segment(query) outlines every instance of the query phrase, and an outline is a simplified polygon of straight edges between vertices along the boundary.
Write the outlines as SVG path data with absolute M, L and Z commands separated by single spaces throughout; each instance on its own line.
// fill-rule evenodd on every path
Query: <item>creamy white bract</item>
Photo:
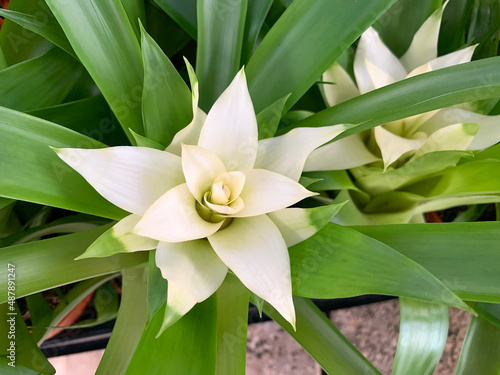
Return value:
M 185 314 L 197 303 L 206 299 L 216 291 L 223 281 L 229 269 L 254 293 L 274 306 L 291 324 L 295 326 L 295 314 L 293 305 L 289 257 L 287 248 L 313 235 L 331 216 L 322 220 L 318 217 L 325 214 L 325 210 L 305 210 L 288 207 L 313 194 L 298 183 L 306 159 L 311 151 L 332 139 L 346 129 L 342 126 L 311 129 L 298 128 L 281 137 L 258 141 L 257 122 L 243 70 L 236 77 L 206 115 L 198 107 L 198 87 L 194 73 L 189 66 L 193 95 L 193 121 L 176 135 L 171 145 L 164 151 L 141 147 L 116 147 L 92 150 L 76 149 L 60 149 L 56 151 L 61 158 L 79 173 L 107 200 L 130 213 L 96 241 L 82 257 L 105 256 L 120 252 L 156 249 L 156 262 L 168 284 L 167 308 L 163 330 Z
M 382 166 L 384 170 L 401 167 L 427 153 L 448 150 L 481 150 L 495 144 L 500 141 L 500 116 L 487 116 L 472 112 L 457 106 L 430 112 L 382 125 L 362 134 L 357 134 L 326 145 L 313 152 L 308 159 L 305 167 L 306 171 L 349 169 L 365 165 Z M 333 106 L 354 97 L 409 77 L 458 64 L 469 62 L 476 46 L 468 47 L 437 58 L 438 36 L 444 4 L 417 31 L 407 52 L 399 60 L 381 40 L 378 34 L 373 28 L 369 28 L 362 36 L 356 51 L 354 66 L 355 84 L 347 72 L 337 63 L 333 64 L 322 77 L 322 81 L 336 83 L 324 85 L 324 94 L 329 105 Z

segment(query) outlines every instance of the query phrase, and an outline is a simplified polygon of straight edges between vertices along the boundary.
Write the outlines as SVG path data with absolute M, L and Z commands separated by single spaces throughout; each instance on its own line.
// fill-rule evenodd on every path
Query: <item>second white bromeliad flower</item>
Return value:
M 353 135 L 327 145 L 313 152 L 306 162 L 305 171 L 350 169 L 367 165 L 378 168 L 383 172 L 406 165 L 431 152 L 451 150 L 481 150 L 491 146 L 500 141 L 500 116 L 487 116 L 464 109 L 468 105 L 463 105 L 433 111 L 395 121 L 376 127 L 369 131 Z M 375 29 L 371 27 L 361 36 L 354 59 L 353 68 L 356 83 L 338 63 L 334 63 L 323 75 L 322 80 L 330 83 L 323 86 L 325 98 L 330 108 L 355 97 L 407 78 L 470 61 L 476 46 L 470 46 L 449 54 L 438 57 L 438 38 L 445 3 L 428 18 L 416 33 L 409 48 L 401 58 L 396 57 L 383 42 Z
M 198 97 L 197 83 L 192 68 L 188 67 L 193 91 L 193 121 L 176 135 L 171 145 L 164 151 L 141 147 L 117 147 L 93 150 L 75 149 L 60 149 L 56 151 L 61 158 L 79 173 L 106 199 L 130 213 L 96 241 L 85 253 L 84 257 L 108 256 L 114 253 L 156 249 L 156 262 L 168 284 L 167 310 L 163 329 L 172 324 L 185 314 L 197 303 L 206 299 L 216 291 L 223 281 L 229 269 L 253 292 L 276 308 L 291 324 L 296 325 L 292 294 L 290 264 L 287 248 L 309 237 L 330 220 L 338 208 L 333 206 L 306 210 L 288 207 L 313 194 L 298 183 L 306 159 L 313 150 L 332 139 L 345 130 L 344 126 L 296 129 L 283 136 L 258 141 L 257 124 L 243 69 L 206 115 L 197 107 Z

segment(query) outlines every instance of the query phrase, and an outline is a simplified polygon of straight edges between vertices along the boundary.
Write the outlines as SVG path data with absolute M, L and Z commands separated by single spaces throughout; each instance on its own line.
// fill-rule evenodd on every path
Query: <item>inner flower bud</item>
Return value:
M 244 187 L 246 178 L 244 172 L 234 171 L 221 174 L 214 180 L 210 189 L 204 194 L 202 204 L 203 208 L 199 208 L 200 215 L 206 220 L 212 221 L 216 219 L 222 220 L 226 215 L 231 215 L 241 211 L 244 207 L 244 203 L 240 195 Z
M 221 205 L 227 205 L 229 202 L 231 194 L 230 188 L 221 181 L 217 181 L 219 182 L 216 182 L 212 185 L 210 201 L 214 204 Z

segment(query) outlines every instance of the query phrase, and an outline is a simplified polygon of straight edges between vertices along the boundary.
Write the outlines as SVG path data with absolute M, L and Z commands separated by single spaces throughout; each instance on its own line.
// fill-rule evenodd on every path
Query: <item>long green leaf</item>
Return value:
M 106 1 L 92 0 L 68 3 L 55 0 L 46 0 L 66 35 L 77 55 L 100 89 L 130 139 L 129 128 L 139 134 L 144 135 L 142 123 L 141 103 L 143 80 L 143 71 L 139 44 L 125 11 L 119 0 L 110 0 Z
M 465 35 L 467 31 L 467 25 L 469 21 L 472 6 L 475 0 L 454 0 L 448 4 L 443 14 L 442 23 L 440 31 L 438 47 L 439 56 L 455 51 L 464 46 L 465 42 Z
M 124 375 L 127 369 L 127 367 L 141 337 L 147 320 L 146 303 L 146 285 L 145 272 L 144 268 L 139 268 L 125 269 L 122 273 L 123 277 L 122 282 L 122 297 L 117 319 L 109 342 L 108 343 L 102 359 L 96 372 L 96 375 Z
M 197 0 L 185 0 L 181 1 L 175 0 L 154 0 L 163 10 L 185 30 L 192 38 L 197 39 Z
M 466 102 L 499 97 L 500 93 L 500 57 L 495 57 L 472 62 L 434 71 L 403 80 L 370 92 L 322 111 L 301 121 L 295 123 L 277 133 L 282 134 L 295 127 L 328 126 L 334 124 L 360 124 L 341 134 L 337 139 L 395 120 L 415 115 L 421 113 Z
M 89 294 L 93 292 L 105 283 L 117 275 L 105 275 L 103 276 L 83 281 L 74 286 L 65 296 L 64 300 L 59 303 L 53 312 L 53 318 L 50 325 L 52 328 L 58 326 L 65 317 L 79 305 Z M 48 334 L 49 330 L 45 333 Z
M 498 375 L 500 372 L 500 328 L 493 325 L 486 320 L 480 317 L 473 317 L 470 324 L 461 352 L 457 368 L 456 375 L 467 375 L 471 374 L 492 375 Z
M 267 15 L 273 3 L 273 0 L 253 0 L 248 3 L 245 26 L 243 41 L 242 56 L 242 64 L 246 64 L 251 56 L 259 35 L 259 33 L 263 25 Z
M 112 218 L 122 218 L 126 213 L 110 203 L 103 198 L 78 174 L 59 159 L 49 146 L 58 147 L 103 148 L 102 144 L 75 132 L 54 124 L 25 114 L 0 107 L 0 161 L 0 196 L 27 201 Z
M 135 33 L 138 40 L 140 40 L 141 36 L 140 25 L 140 21 L 144 26 L 146 23 L 146 19 L 145 0 L 120 0 L 123 6 L 128 17 L 130 23 Z
M 410 0 L 400 0 L 395 4 L 376 22 L 375 26 L 385 44 L 398 56 L 402 56 L 409 47 L 414 35 L 427 18 L 442 4 L 442 0 L 422 0 L 418 1 Z
M 498 173 L 500 166 L 500 161 L 494 160 L 486 160 L 474 162 L 466 163 L 451 169 L 445 172 L 440 176 L 411 185 L 404 189 L 405 190 L 429 197 L 444 197 L 475 195 L 496 194 L 500 193 L 500 176 Z
M 400 296 L 414 298 L 432 302 L 443 303 L 469 310 L 470 308 L 429 272 L 420 265 L 386 245 L 351 229 L 330 223 L 314 236 L 294 246 L 289 249 L 292 269 L 292 282 L 295 295 L 312 298 L 334 298 L 349 297 L 366 294 L 379 294 Z
M 82 69 L 77 61 L 59 49 L 53 49 L 42 56 L 10 67 L 0 71 L 0 106 L 6 107 L 22 111 L 36 109 L 61 103 L 82 73 Z
M 149 36 L 145 30 L 141 28 L 142 34 L 142 51 L 145 77 L 145 81 L 142 102 L 142 108 L 145 131 L 146 136 L 150 139 L 165 146 L 169 145 L 177 132 L 189 124 L 193 117 L 191 101 L 191 92 L 173 65 L 153 39 Z
M 17 274 L 16 293 L 18 298 L 55 287 L 90 278 L 117 272 L 122 269 L 147 262 L 147 254 L 140 252 L 129 254 L 121 254 L 103 259 L 95 258 L 74 261 L 76 257 L 82 254 L 92 242 L 96 240 L 109 226 L 106 226 L 74 234 L 3 248 L 0 252 L 0 263 L 5 264 L 10 263 L 15 265 Z M 7 301 L 6 283 L 2 283 L 0 290 L 0 303 Z M 0 276 L 7 281 L 7 266 L 0 270 Z
M 247 6 L 247 0 L 234 0 L 229 3 L 225 0 L 198 0 L 197 8 L 198 16 L 198 35 L 196 69 L 200 90 L 200 108 L 208 111 L 220 94 L 227 88 L 239 69 L 242 48 Z
M 8 357 L 8 362 L 13 362 L 16 371 L 9 372 L 2 367 L 5 362 L 0 362 L 0 370 L 2 374 L 19 374 L 17 375 L 25 374 L 29 375 L 34 374 L 51 375 L 55 374 L 55 370 L 45 357 L 37 346 L 30 334 L 16 303 L 14 301 L 12 305 L 4 303 L 0 307 L 0 313 L 3 318 L 0 322 L 0 332 L 2 332 L 0 339 L 0 359 Z M 12 352 L 14 354 L 13 359 L 6 356 L 11 356 L 11 347 L 13 347 Z M 33 373 L 25 370 L 24 368 L 34 370 Z M 7 263 L 3 263 L 6 269 Z M 7 369 L 13 369 L 7 365 Z M 12 337 L 10 333 L 14 334 Z
M 46 8 L 45 17 L 40 17 L 39 11 L 36 15 L 34 15 L 8 10 L 0 9 L 0 15 L 12 21 L 25 28 L 42 36 L 56 45 L 71 55 L 76 58 L 76 56 L 70 44 L 61 28 L 53 15 L 48 8 Z
M 125 375 L 160 374 L 215 375 L 217 332 L 216 334 L 217 310 L 216 296 L 212 296 L 207 300 L 198 304 L 187 314 L 176 323 L 167 329 L 160 337 L 156 337 L 162 325 L 164 316 L 164 308 L 157 313 L 144 332 Z
M 24 28 L 10 20 L 5 19 L 0 34 L 0 48 L 5 56 L 7 65 L 13 65 L 21 62 L 41 55 L 46 52 L 52 47 L 51 43 L 41 36 Z M 44 19 L 51 17 L 44 1 L 34 0 L 10 0 L 9 5 L 9 10 L 35 15 L 36 14 L 39 18 Z
M 217 342 L 216 375 L 232 375 L 245 374 L 248 315 L 249 297 L 248 289 L 241 283 L 237 277 L 232 274 L 228 273 L 222 285 L 217 291 Z
M 8 67 L 8 65 L 5 58 L 2 47 L 0 45 L 0 70 L 4 69 L 4 68 Z
M 173 57 L 192 40 L 190 36 L 166 13 L 152 0 L 148 0 L 146 3 L 146 12 L 147 26 L 146 28 L 148 32 L 165 53 L 168 57 Z
M 500 304 L 478 303 L 474 303 L 473 307 L 478 314 L 480 316 L 487 320 L 498 328 L 500 329 Z
M 399 374 L 404 375 L 412 373 L 424 375 L 431 375 L 436 367 L 443 352 L 448 334 L 448 323 L 449 319 L 448 308 L 446 305 L 430 303 L 412 299 L 404 298 L 400 298 L 400 308 L 401 320 L 398 344 L 392 372 L 393 375 Z
M 421 224 L 355 226 L 356 230 L 388 245 L 402 254 L 417 262 L 434 275 L 459 296 L 465 300 L 471 301 L 500 303 L 500 274 L 497 269 L 500 262 L 500 253 L 498 249 L 498 239 L 500 235 L 500 222 L 483 222 L 481 223 L 461 223 Z
M 345 49 L 357 39 L 366 28 L 370 25 L 397 0 L 362 0 L 354 2 L 348 2 L 341 0 L 295 0 L 271 29 L 255 52 L 248 64 L 247 68 L 249 87 L 256 111 L 259 112 L 279 99 L 291 93 L 286 107 L 287 111 L 314 83 L 341 54 Z
M 294 297 L 294 303 L 296 314 L 297 323 L 296 325 L 298 330 L 294 331 L 290 324 L 273 308 L 269 304 L 265 304 L 264 311 L 294 338 L 321 366 L 328 374 L 362 374 L 367 375 L 374 374 L 380 374 L 378 370 L 351 344 L 322 312 L 308 299 L 298 297 Z
M 108 105 L 102 95 L 98 95 L 83 99 L 50 107 L 43 108 L 25 112 L 31 115 L 63 126 L 67 128 L 71 129 L 105 144 L 120 145 L 125 145 L 129 144 L 126 136 L 122 129 L 113 119 L 112 113 Z
M 153 317 L 161 308 L 165 304 L 167 297 L 167 293 L 168 285 L 167 280 L 162 277 L 161 271 L 156 265 L 155 259 L 156 255 L 156 250 L 151 250 L 149 253 L 147 288 L 147 305 L 148 321 L 150 321 Z
M 40 345 L 42 338 L 47 331 L 47 327 L 50 326 L 52 320 L 53 312 L 52 308 L 50 307 L 42 293 L 37 293 L 26 297 L 26 301 L 27 303 L 31 321 L 31 330 L 33 341 Z

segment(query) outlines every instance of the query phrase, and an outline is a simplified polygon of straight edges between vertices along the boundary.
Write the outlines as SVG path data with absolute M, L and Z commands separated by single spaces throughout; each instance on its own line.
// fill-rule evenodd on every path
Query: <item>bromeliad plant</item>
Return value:
M 292 298 L 290 267 L 287 248 L 306 239 L 317 232 L 338 210 L 338 205 L 319 207 L 315 209 L 286 208 L 314 194 L 298 183 L 306 159 L 310 152 L 342 132 L 345 127 L 297 128 L 284 136 L 258 141 L 257 122 L 246 84 L 245 74 L 242 69 L 213 106 L 204 120 L 196 118 L 176 135 L 164 152 L 145 147 L 127 146 L 93 150 L 79 149 L 57 149 L 58 156 L 80 173 L 102 196 L 119 207 L 131 213 L 102 235 L 78 258 L 107 256 L 117 253 L 156 249 L 156 263 L 168 285 L 165 320 L 159 334 L 187 313 L 194 305 L 207 299 L 219 288 L 225 278 L 229 268 L 251 292 L 270 303 L 295 328 L 295 315 Z M 193 89 L 193 113 L 204 116 L 202 111 L 198 112 L 197 82 L 192 69 L 188 64 Z M 287 150 L 296 149 L 292 156 Z
M 249 300 L 291 334 L 329 374 L 379 374 L 315 306 L 308 298 L 337 298 L 371 294 L 399 296 L 401 307 L 401 333 L 392 374 L 431 374 L 439 360 L 447 337 L 449 305 L 474 313 L 456 374 L 496 374 L 500 366 L 497 350 L 500 346 L 498 223 L 392 224 L 409 220 L 422 206 L 442 201 L 435 209 L 458 204 L 495 201 L 500 194 L 498 146 L 471 153 L 496 143 L 500 73 L 498 56 L 437 69 L 435 61 L 448 60 L 467 40 L 480 58 L 496 55 L 500 14 L 497 3 L 486 1 L 450 2 L 445 9 L 441 1 L 371 0 L 348 2 L 338 0 L 250 1 L 205 0 L 191 1 L 162 0 L 59 1 L 14 0 L 0 14 L 6 18 L 0 33 L 0 198 L 1 252 L 3 281 L 15 272 L 16 283 L 2 283 L 2 312 L 16 311 L 15 299 L 27 298 L 33 332 L 17 315 L 14 360 L 4 334 L 0 363 L 2 371 L 24 370 L 46 375 L 55 373 L 37 347 L 47 336 L 47 327 L 60 325 L 68 311 L 95 291 L 98 322 L 113 317 L 118 295 L 106 283 L 120 272 L 124 288 L 114 330 L 96 374 L 244 374 Z M 436 129 L 447 129 L 446 146 L 424 153 L 423 144 L 441 130 L 418 135 L 416 116 L 426 122 L 431 113 Z M 360 36 L 354 63 L 358 89 L 335 62 Z M 47 307 L 39 292 L 77 282 L 55 311 Z M 415 46 L 399 61 L 378 39 L 377 33 L 402 56 L 417 31 Z M 330 107 L 323 108 L 316 83 L 325 71 L 324 81 L 339 81 L 323 87 Z M 377 220 L 352 219 L 354 203 L 377 216 Z M 96 297 L 105 292 L 113 294 L 113 308 L 104 309 Z M 356 139 L 353 156 L 330 150 Z M 327 222 L 340 210 L 338 223 L 348 216 L 354 228 Z M 443 113 L 465 114 L 468 121 L 449 120 Z M 435 58 L 426 68 L 404 79 L 415 67 Z M 182 60 L 183 55 L 196 62 L 196 72 Z M 387 61 L 400 72 L 383 73 Z M 321 153 L 325 168 L 312 165 Z M 474 109 L 455 106 L 481 101 Z M 444 46 L 437 57 L 438 32 Z M 331 169 L 340 162 L 351 171 Z M 366 38 L 371 34 L 382 54 Z M 372 155 L 370 160 L 358 163 L 362 155 Z M 318 112 L 304 119 L 304 110 Z M 481 147 L 470 146 L 480 137 Z M 441 15 L 449 20 L 439 27 Z M 491 116 L 478 117 L 480 109 Z M 474 154 L 473 162 L 461 157 Z M 404 220 L 393 219 L 403 211 Z M 425 36 L 432 35 L 431 49 Z M 464 50 L 469 60 L 472 47 Z
M 314 151 L 306 162 L 305 171 L 330 171 L 330 179 L 348 179 L 343 171 L 349 169 L 354 185 L 347 184 L 337 199 L 351 198 L 351 203 L 335 220 L 341 224 L 400 223 L 411 221 L 418 222 L 422 220 L 421 213 L 467 204 L 496 202 L 500 199 L 496 193 L 485 189 L 470 190 L 470 186 L 455 186 L 449 180 L 437 187 L 436 177 L 446 175 L 462 176 L 466 180 L 470 178 L 467 173 L 483 165 L 472 160 L 463 160 L 464 165 L 453 169 L 461 159 L 474 156 L 473 151 L 481 151 L 500 142 L 500 116 L 489 116 L 464 109 L 475 107 L 483 112 L 488 113 L 496 103 L 488 101 L 476 104 L 469 103 L 436 110 L 393 121 L 328 144 Z M 419 74 L 469 62 L 477 45 L 473 45 L 438 57 L 438 39 L 445 3 L 430 16 L 416 32 L 407 51 L 398 59 L 382 41 L 376 30 L 371 27 L 361 36 L 353 62 L 353 71 L 357 85 L 339 63 L 334 63 L 323 75 L 322 80 L 326 83 L 323 87 L 325 100 L 331 107 L 360 95 Z M 312 173 L 310 177 L 321 178 L 322 173 Z M 319 185 L 323 189 L 327 187 L 324 183 Z M 352 202 L 357 201 L 358 207 Z

